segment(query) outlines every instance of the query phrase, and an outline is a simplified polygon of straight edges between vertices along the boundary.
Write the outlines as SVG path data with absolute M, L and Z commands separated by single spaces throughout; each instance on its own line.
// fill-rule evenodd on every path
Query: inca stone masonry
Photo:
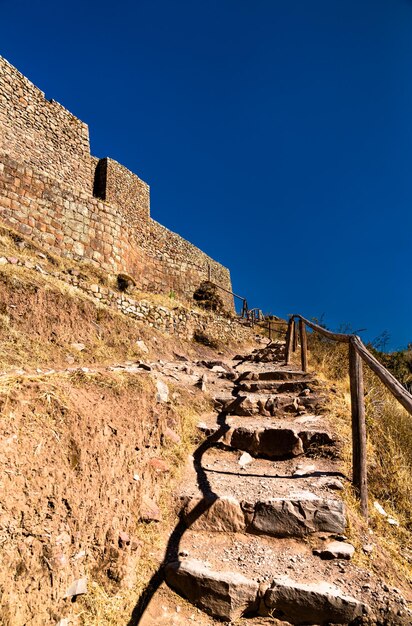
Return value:
M 132 276 L 140 289 L 160 293 L 175 293 L 189 300 L 202 281 L 210 279 L 231 292 L 230 272 L 190 243 L 150 218 L 150 192 L 147 184 L 123 166 L 110 158 L 98 159 L 90 154 L 88 126 L 55 101 L 46 99 L 44 94 L 14 67 L 0 56 L 0 219 L 16 230 L 34 239 L 55 253 L 94 263 L 111 273 L 126 273 Z M 233 309 L 233 299 L 221 293 L 228 308 Z

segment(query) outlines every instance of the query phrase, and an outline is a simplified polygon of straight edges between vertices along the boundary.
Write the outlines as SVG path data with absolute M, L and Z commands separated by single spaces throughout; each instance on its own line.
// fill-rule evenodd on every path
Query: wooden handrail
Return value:
M 300 315 L 293 315 L 292 318 L 300 319 L 309 327 L 325 337 L 335 341 L 349 343 L 350 339 L 350 335 L 345 334 L 341 333 L 335 333 L 324 328 L 308 320 Z
M 352 336 L 352 341 L 357 351 L 370 368 L 378 377 L 382 382 L 391 392 L 394 396 L 411 415 L 412 413 L 412 396 L 394 376 L 369 352 L 359 337 L 355 335 Z
M 294 342 L 295 320 L 299 320 L 299 331 L 301 347 L 301 365 L 303 371 L 307 372 L 307 346 L 305 325 L 319 334 L 333 341 L 349 344 L 349 370 L 351 394 L 352 434 L 352 446 L 353 484 L 360 499 L 361 511 L 366 520 L 368 515 L 367 463 L 366 444 L 366 428 L 362 360 L 366 363 L 393 395 L 408 412 L 412 415 L 412 395 L 402 385 L 371 353 L 366 347 L 358 335 L 352 334 L 334 333 L 297 314 L 290 316 L 286 338 L 286 350 L 285 363 L 289 365 L 292 350 L 296 341 L 296 336 Z

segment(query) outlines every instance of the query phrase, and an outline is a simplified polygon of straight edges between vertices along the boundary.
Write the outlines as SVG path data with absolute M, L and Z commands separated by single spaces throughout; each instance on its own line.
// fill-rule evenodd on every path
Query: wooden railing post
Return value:
M 307 372 L 307 340 L 306 327 L 305 322 L 301 319 L 299 319 L 299 328 L 301 348 L 301 368 L 303 372 Z
M 298 327 L 299 321 L 296 319 L 294 323 L 295 324 L 294 329 L 293 348 L 293 352 L 296 352 L 298 345 Z
M 288 365 L 290 364 L 291 355 L 293 343 L 294 333 L 294 319 L 295 318 L 291 317 L 288 324 L 288 327 L 286 335 L 286 347 L 285 360 L 285 364 Z
M 352 425 L 353 465 L 353 484 L 360 500 L 361 512 L 364 518 L 368 518 L 368 499 L 366 449 L 366 431 L 365 412 L 364 395 L 363 372 L 362 361 L 352 341 L 349 341 L 349 367 L 351 399 Z

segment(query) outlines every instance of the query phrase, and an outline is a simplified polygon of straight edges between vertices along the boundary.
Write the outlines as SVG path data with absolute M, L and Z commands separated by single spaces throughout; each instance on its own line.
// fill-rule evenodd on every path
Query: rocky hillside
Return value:
M 409 611 L 411 571 L 407 548 L 409 534 L 406 507 L 389 509 L 398 525 L 391 526 L 375 508 L 368 528 L 359 516 L 350 484 L 350 430 L 346 383 L 326 361 L 324 346 L 312 345 L 312 373 L 283 365 L 283 341 L 269 343 L 263 332 L 244 326 L 230 316 L 198 308 L 192 303 L 141 293 L 92 267 L 57 258 L 8 229 L 0 229 L 0 435 L 2 440 L 0 530 L 0 622 L 6 626 L 128 626 L 211 625 L 224 620 L 239 624 L 411 624 Z M 378 464 L 372 447 L 372 478 Z M 379 486 L 373 483 L 371 507 Z

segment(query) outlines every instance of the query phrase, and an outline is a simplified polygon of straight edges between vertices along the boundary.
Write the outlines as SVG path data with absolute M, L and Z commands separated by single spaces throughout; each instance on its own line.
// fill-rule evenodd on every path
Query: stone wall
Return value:
M 112 274 L 123 272 L 133 276 L 139 288 L 156 293 L 173 293 L 190 301 L 199 283 L 208 278 L 209 267 L 212 280 L 230 289 L 230 276 L 229 271 L 188 242 L 152 220 L 138 228 L 133 228 L 120 209 L 88 194 L 63 184 L 9 158 L 0 156 L 0 218 L 8 225 L 42 245 L 54 253 L 76 259 L 90 261 Z M 233 308 L 233 302 L 230 297 L 224 300 L 229 311 Z
M 171 335 L 175 335 L 186 340 L 193 340 L 196 334 L 203 334 L 210 340 L 227 344 L 252 341 L 255 337 L 254 331 L 248 324 L 234 316 L 220 315 L 184 306 L 180 304 L 176 306 L 171 298 L 171 307 L 163 306 L 145 299 L 137 299 L 127 294 L 122 293 L 104 285 L 93 283 L 83 277 L 80 271 L 64 270 L 55 269 L 51 271 L 42 266 L 41 260 L 37 263 L 23 258 L 0 256 L 0 269 L 6 265 L 16 265 L 40 274 L 53 277 L 80 290 L 99 304 L 114 309 L 123 314 L 156 329 Z
M 128 222 L 135 227 L 139 227 L 142 222 L 147 223 L 150 217 L 150 189 L 148 185 L 125 167 L 110 158 L 100 159 L 96 169 L 95 180 L 95 195 L 111 204 L 121 207 L 124 215 L 128 217 Z
M 71 181 L 72 185 L 85 191 L 92 192 L 92 164 L 90 153 L 88 126 L 82 122 L 54 100 L 47 100 L 44 93 L 4 59 L 0 56 L 0 151 L 39 171 L 52 176 L 61 181 Z
M 46 100 L 43 93 L 0 56 L 0 217 L 7 224 L 42 244 L 55 253 L 94 263 L 111 273 L 128 273 L 134 278 L 139 288 L 158 293 L 173 293 L 182 298 L 190 299 L 200 283 L 209 278 L 226 289 L 231 290 L 230 272 L 190 243 L 150 218 L 150 191 L 148 185 L 125 167 L 110 158 L 98 159 L 90 155 L 88 127 L 55 102 Z M 222 290 L 222 297 L 228 309 L 233 310 L 233 298 Z

